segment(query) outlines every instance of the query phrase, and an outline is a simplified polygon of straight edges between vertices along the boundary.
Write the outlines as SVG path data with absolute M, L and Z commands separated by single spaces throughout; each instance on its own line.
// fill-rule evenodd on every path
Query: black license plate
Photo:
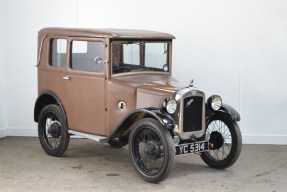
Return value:
M 181 155 L 190 153 L 201 152 L 208 151 L 209 149 L 209 145 L 208 141 L 200 141 L 198 142 L 188 143 L 177 145 L 175 146 L 176 150 L 176 155 Z

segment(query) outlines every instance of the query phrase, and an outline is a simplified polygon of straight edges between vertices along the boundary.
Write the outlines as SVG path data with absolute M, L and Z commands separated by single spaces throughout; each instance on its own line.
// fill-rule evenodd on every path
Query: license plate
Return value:
M 209 150 L 209 145 L 208 141 L 200 141 L 198 142 L 188 143 L 177 145 L 175 147 L 176 151 L 176 155 L 181 155 L 191 153 L 199 152 L 203 152 Z

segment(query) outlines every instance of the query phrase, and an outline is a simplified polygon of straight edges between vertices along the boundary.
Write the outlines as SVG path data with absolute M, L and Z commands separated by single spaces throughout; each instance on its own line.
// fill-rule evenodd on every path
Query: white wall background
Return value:
M 287 80 L 287 1 L 283 0 L 218 0 L 192 1 L 178 0 L 147 0 L 143 1 L 127 0 L 63 0 L 59 1 L 53 0 L 46 1 L 42 0 L 0 0 L 0 82 L 1 88 L 0 101 L 0 135 L 36 135 L 36 125 L 33 121 L 33 109 L 35 100 L 37 96 L 37 86 L 36 59 L 37 31 L 43 27 L 52 27 L 125 28 L 157 30 L 174 34 L 178 38 L 174 41 L 173 54 L 173 75 L 182 83 L 187 84 L 189 78 L 194 78 L 196 86 L 206 92 L 207 96 L 214 94 L 220 94 L 225 102 L 233 106 L 241 113 L 242 119 L 240 123 L 244 143 L 287 144 L 287 127 L 285 123 L 287 116 L 287 89 L 285 84 Z
M 4 36 L 5 36 L 4 30 L 3 28 L 5 24 L 5 2 L 0 0 L 0 44 L 0 102 L 0 137 L 6 135 L 4 130 L 6 127 L 6 103 L 7 105 L 6 98 L 6 77 L 5 72 L 6 74 L 5 65 L 4 51 L 5 45 L 5 40 Z

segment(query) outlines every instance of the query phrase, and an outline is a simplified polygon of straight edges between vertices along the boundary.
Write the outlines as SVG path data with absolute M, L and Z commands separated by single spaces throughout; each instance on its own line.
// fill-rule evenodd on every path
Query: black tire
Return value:
M 150 118 L 145 118 L 136 123 L 133 127 L 129 137 L 129 152 L 131 160 L 136 171 L 141 178 L 146 181 L 153 183 L 157 183 L 165 179 L 170 173 L 173 167 L 174 163 L 175 150 L 174 143 L 171 136 L 170 132 L 160 124 L 157 120 Z
M 52 104 L 44 107 L 40 113 L 38 121 L 38 134 L 41 145 L 44 150 L 48 155 L 55 156 L 61 156 L 66 150 L 69 144 L 70 137 L 66 124 L 66 119 L 63 111 L 59 106 Z
M 126 137 L 120 137 L 118 138 L 113 138 L 108 141 L 108 144 L 110 144 L 110 146 L 116 148 L 120 148 L 128 144 L 128 138 Z
M 213 168 L 220 169 L 224 169 L 229 167 L 234 164 L 237 160 L 241 152 L 242 144 L 242 139 L 240 130 L 238 125 L 235 121 L 230 118 L 230 116 L 222 112 L 217 112 L 211 119 L 209 124 L 207 126 L 206 134 L 206 138 L 210 143 L 210 151 L 208 151 L 201 153 L 201 157 L 204 162 L 208 165 Z

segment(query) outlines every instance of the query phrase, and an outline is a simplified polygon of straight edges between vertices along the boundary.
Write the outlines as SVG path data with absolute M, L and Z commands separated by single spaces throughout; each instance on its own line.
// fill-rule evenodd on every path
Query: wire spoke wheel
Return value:
M 45 126 L 45 129 L 42 129 L 43 133 L 43 137 L 47 145 L 52 150 L 53 150 L 57 149 L 60 143 L 61 135 L 61 130 L 56 130 L 61 128 L 61 126 L 57 118 L 52 112 L 45 114 L 44 119 L 44 121 L 42 121 L 43 125 L 41 126 Z M 55 125 L 56 124 L 58 125 Z
M 147 128 L 143 128 L 145 129 L 140 130 L 135 137 L 134 147 L 135 151 L 135 156 L 136 160 L 143 171 L 148 175 L 153 176 L 151 175 L 156 175 L 161 169 L 163 165 L 164 159 L 164 154 L 165 152 L 161 140 L 155 131 L 151 130 Z
M 175 153 L 174 144 L 170 134 L 168 130 L 163 127 L 159 122 L 153 119 L 148 118 L 142 120 L 135 124 L 130 135 L 129 140 L 129 150 L 132 162 L 135 169 L 140 176 L 146 181 L 155 183 L 161 181 L 167 177 L 171 170 L 173 166 L 174 162 L 174 155 Z
M 207 126 L 206 133 L 206 138 L 210 144 L 210 150 L 202 153 L 201 157 L 205 163 L 211 167 L 219 169 L 223 169 L 228 167 L 234 164 L 237 160 L 239 156 L 241 151 L 242 143 L 241 133 L 238 126 L 236 122 L 230 118 L 227 114 L 221 112 L 217 112 L 211 119 Z
M 212 122 L 211 122 L 208 127 L 206 131 L 206 138 L 210 141 L 212 142 L 213 147 L 210 148 L 213 149 L 209 151 L 209 156 L 215 160 L 224 160 L 229 154 L 231 150 L 232 144 L 232 139 L 231 134 L 226 124 L 220 120 L 216 120 Z M 216 139 L 218 140 L 220 141 L 216 141 Z
M 67 128 L 65 123 L 66 121 L 63 112 L 59 106 L 55 105 L 49 105 L 45 107 L 44 107 L 41 112 L 39 117 L 38 124 L 38 133 L 40 142 L 42 146 L 46 153 L 52 156 L 61 156 L 66 150 L 68 146 L 70 137 L 67 131 Z

